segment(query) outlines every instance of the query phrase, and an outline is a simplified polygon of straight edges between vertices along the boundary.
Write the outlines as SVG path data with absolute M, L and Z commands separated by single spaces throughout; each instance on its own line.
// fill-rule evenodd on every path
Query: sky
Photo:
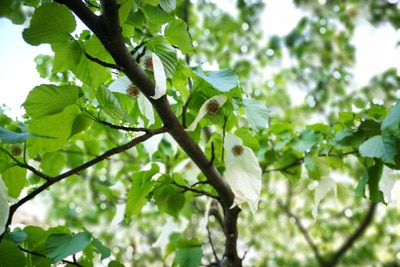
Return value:
M 46 83 L 46 80 L 40 78 L 35 68 L 34 57 L 39 54 L 52 54 L 49 45 L 31 46 L 23 41 L 22 36 L 22 30 L 27 26 L 13 25 L 8 19 L 0 18 L 0 80 L 2 83 L 0 90 L 0 104 L 5 104 L 12 110 L 5 112 L 13 117 L 23 115 L 23 110 L 20 106 L 25 100 L 28 93 L 33 87 L 42 83 Z M 400 57 L 400 51 L 395 49 L 396 40 L 400 40 L 400 32 L 398 33 L 392 28 L 388 26 L 377 28 L 373 28 L 365 21 L 360 21 L 354 36 L 353 41 L 357 46 L 357 63 L 354 72 L 355 76 L 354 85 L 358 87 L 366 84 L 371 76 L 384 71 L 389 67 L 399 67 Z M 291 0 L 266 0 L 267 7 L 263 18 L 266 34 L 276 34 L 283 35 L 289 32 L 294 26 L 303 13 L 295 8 Z M 218 1 L 220 4 L 224 1 Z M 282 16 L 283 11 L 285 15 Z

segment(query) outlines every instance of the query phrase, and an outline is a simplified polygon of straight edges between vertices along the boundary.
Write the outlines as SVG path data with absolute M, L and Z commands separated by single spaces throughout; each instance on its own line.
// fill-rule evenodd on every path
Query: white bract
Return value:
M 137 101 L 139 108 L 144 115 L 148 120 L 148 126 L 152 125 L 155 121 L 154 116 L 152 105 L 150 102 L 142 93 L 138 92 L 137 97 Z M 112 92 L 116 92 L 124 94 L 132 95 L 128 93 L 132 85 L 132 83 L 127 76 L 123 76 L 113 81 L 109 86 L 109 90 Z
M 231 207 L 247 202 L 253 214 L 256 212 L 260 198 L 262 183 L 262 171 L 259 165 L 258 160 L 251 149 L 242 145 L 242 140 L 236 136 L 228 133 L 225 138 L 224 146 L 226 153 L 224 178 L 226 179 L 234 194 L 234 201 Z
M 225 103 L 227 99 L 226 96 L 222 95 L 218 95 L 211 98 L 204 102 L 200 108 L 198 113 L 195 119 L 191 124 L 189 127 L 187 127 L 186 131 L 192 131 L 196 129 L 197 125 L 204 116 L 208 114 L 217 114 L 221 106 Z
M 314 207 L 312 213 L 315 219 L 317 217 L 318 213 L 318 207 L 320 202 L 326 195 L 331 188 L 332 188 L 336 196 L 336 185 L 335 181 L 332 178 L 328 177 L 324 177 L 319 183 L 315 190 L 314 202 Z
M 5 231 L 5 227 L 8 219 L 9 211 L 8 196 L 8 192 L 7 188 L 4 183 L 2 179 L 0 177 L 0 235 Z
M 152 58 L 153 68 L 154 73 L 155 85 L 155 92 L 154 96 L 151 96 L 151 98 L 156 99 L 158 99 L 163 96 L 166 95 L 166 76 L 164 68 L 161 59 L 154 53 L 151 54 Z

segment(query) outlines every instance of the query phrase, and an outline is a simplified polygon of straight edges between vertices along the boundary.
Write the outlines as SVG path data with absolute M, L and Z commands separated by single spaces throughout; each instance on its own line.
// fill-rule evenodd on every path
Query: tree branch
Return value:
M 373 219 L 376 209 L 377 204 L 370 202 L 368 210 L 363 220 L 345 242 L 332 256 L 329 260 L 324 267 L 331 267 L 335 266 L 348 250 L 352 249 L 351 248 L 354 244 L 356 240 L 360 238 L 365 231 L 368 226 L 372 223 Z
M 120 71 L 123 71 L 123 69 L 122 67 L 115 64 L 104 62 L 101 60 L 97 58 L 93 57 L 89 54 L 86 52 L 84 52 L 85 56 L 90 60 L 102 66 L 109 68 L 116 69 Z
M 48 258 L 46 255 L 33 251 L 22 248 L 24 247 L 18 246 L 19 249 L 24 252 L 27 253 L 34 255 L 39 257 Z M 66 264 L 68 264 L 75 266 L 82 267 L 84 266 L 80 264 L 76 261 L 75 256 L 75 254 L 73 254 L 73 257 L 74 261 L 63 260 L 59 261 Z
M 80 0 L 54 0 L 57 2 L 64 4 L 76 14 L 89 28 L 98 38 L 113 58 L 116 64 L 122 67 L 125 74 L 141 91 L 149 100 L 159 115 L 169 133 L 186 153 L 195 163 L 207 178 L 209 182 L 215 189 L 218 193 L 225 214 L 224 225 L 226 232 L 225 256 L 231 265 L 240 267 L 242 264 L 237 252 L 237 223 L 238 215 L 240 211 L 239 207 L 230 208 L 234 199 L 234 195 L 228 184 L 214 166 L 210 164 L 210 161 L 195 141 L 193 141 L 180 123 L 169 104 L 166 95 L 156 100 L 151 98 L 155 92 L 155 85 L 145 72 L 132 57 L 124 42 L 119 23 L 118 12 L 118 6 L 115 0 L 102 0 L 103 16 L 95 16 Z
M 32 199 L 40 193 L 47 189 L 52 185 L 60 181 L 92 166 L 100 162 L 113 155 L 118 154 L 131 148 L 140 143 L 145 141 L 154 135 L 165 132 L 167 130 L 164 128 L 160 128 L 152 131 L 136 138 L 125 144 L 111 149 L 89 161 L 75 168 L 65 172 L 55 177 L 51 177 L 36 171 L 36 174 L 41 177 L 45 176 L 50 178 L 46 180 L 46 182 L 11 206 L 9 212 L 8 219 L 6 224 L 6 228 L 11 224 L 12 218 L 17 209 L 21 206 L 28 201 Z M 0 240 L 3 238 L 0 236 Z
M 312 239 L 307 230 L 301 222 L 301 221 L 291 210 L 289 205 L 285 205 L 280 201 L 278 199 L 278 204 L 284 211 L 288 216 L 294 219 L 296 227 L 297 227 L 302 234 L 312 251 L 320 266 L 326 266 L 325 260 L 323 258 L 318 248 Z

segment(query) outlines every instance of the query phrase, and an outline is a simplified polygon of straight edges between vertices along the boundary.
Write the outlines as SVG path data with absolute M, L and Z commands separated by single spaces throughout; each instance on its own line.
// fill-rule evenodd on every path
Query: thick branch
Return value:
M 217 191 L 223 207 L 225 216 L 226 242 L 225 255 L 228 261 L 234 266 L 241 266 L 241 260 L 237 254 L 237 220 L 240 209 L 237 207 L 230 209 L 234 196 L 230 187 L 197 144 L 192 140 L 178 120 L 171 108 L 165 96 L 155 100 L 149 97 L 154 95 L 155 85 L 143 70 L 132 57 L 124 42 L 119 23 L 118 12 L 118 6 L 115 0 L 106 0 L 102 1 L 103 15 L 99 17 L 93 14 L 87 14 L 91 11 L 79 0 L 54 0 L 60 3 L 64 4 L 74 12 L 89 28 L 96 35 L 113 58 L 116 64 L 122 67 L 126 75 L 142 92 L 150 101 L 156 110 L 168 131 L 186 153 L 195 163 L 206 176 L 208 181 Z

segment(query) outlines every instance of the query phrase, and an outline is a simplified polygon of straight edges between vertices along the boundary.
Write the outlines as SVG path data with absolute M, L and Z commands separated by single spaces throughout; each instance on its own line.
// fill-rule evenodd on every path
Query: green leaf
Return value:
M 328 174 L 329 170 L 328 165 L 326 161 L 326 158 L 320 158 L 316 152 L 312 152 L 307 154 L 304 160 L 307 171 L 310 178 L 316 180 L 320 180 L 320 178 Z
M 183 207 L 185 202 L 185 196 L 175 185 L 162 183 L 154 189 L 154 199 L 157 205 L 160 212 L 162 213 L 166 213 L 172 216 L 178 216 L 180 211 Z
M 47 115 L 51 115 L 62 112 L 64 108 L 75 103 L 82 95 L 82 93 L 79 87 L 72 85 L 54 86 L 56 85 L 40 85 L 31 90 L 26 100 L 23 105 L 28 115 L 29 115 L 33 118 L 39 118 Z
M 175 10 L 176 8 L 176 0 L 161 0 L 160 3 L 161 8 L 163 9 L 167 12 L 171 12 Z
M 205 73 L 199 68 L 198 68 L 194 70 L 194 73 L 206 81 L 210 84 L 216 89 L 222 92 L 226 92 L 232 89 L 238 85 L 238 78 L 235 72 L 231 69 L 225 69 L 217 71 L 210 71 L 206 73 Z
M 381 130 L 397 136 L 400 135 L 400 101 L 399 101 L 394 105 L 396 106 L 392 107 L 385 119 L 382 122 L 381 126 Z
M 60 72 L 63 72 L 75 68 L 79 63 L 82 55 L 82 51 L 77 42 L 73 41 L 69 41 L 64 43 L 57 43 L 52 45 L 52 49 L 54 52 L 54 57 L 52 73 Z
M 0 127 L 0 143 L 10 144 L 21 143 L 22 143 L 27 139 L 31 137 L 47 138 L 51 138 L 51 137 L 28 133 L 24 132 L 20 133 L 10 131 L 6 129 Z
M 94 237 L 92 243 L 94 248 L 101 254 L 101 260 L 105 259 L 106 258 L 110 257 L 111 253 L 111 249 L 103 245 L 101 241 Z
M 113 260 L 108 263 L 108 267 L 125 267 L 124 265 L 119 262 L 118 262 L 114 260 Z
M 127 196 L 127 202 L 125 211 L 127 216 L 138 215 L 143 207 L 148 201 L 147 196 L 153 189 L 155 182 L 151 180 L 155 174 L 159 172 L 159 168 L 157 164 L 153 164 L 151 169 L 147 171 L 143 171 L 135 174 L 133 178 L 132 184 Z
M 26 183 L 26 178 L 27 170 L 18 166 L 14 166 L 7 169 L 3 172 L 2 173 L 2 177 L 4 182 L 8 189 L 8 195 L 13 198 L 18 198 L 20 194 Z
M 14 229 L 14 232 L 9 232 L 4 235 L 4 239 L 8 240 L 14 243 L 19 245 L 20 244 L 27 238 L 27 234 L 21 230 L 19 229 Z M 0 232 L 1 234 L 1 230 Z
M 118 9 L 119 13 L 120 24 L 123 25 L 128 17 L 132 10 L 132 7 L 134 0 L 125 0 L 120 4 L 119 11 Z
M 310 129 L 304 129 L 300 134 L 293 145 L 293 149 L 297 151 L 302 152 L 308 151 L 314 146 L 318 145 L 320 142 L 321 138 L 321 134 L 317 133 Z
M 183 54 L 189 54 L 193 52 L 193 48 L 188 30 L 187 24 L 182 20 L 180 19 L 176 19 L 170 22 L 169 22 L 165 29 L 165 36 L 166 38 L 170 43 L 179 47 Z
M 384 196 L 382 192 L 379 188 L 379 182 L 381 178 L 383 171 L 383 163 L 380 161 L 376 161 L 374 165 L 370 167 L 367 171 L 365 171 L 360 181 L 355 190 L 356 195 L 362 197 L 366 198 L 365 191 L 365 187 L 367 183 L 368 185 L 369 193 L 369 197 L 372 202 L 377 203 L 384 203 Z
M 71 131 L 71 136 L 72 136 L 85 130 L 91 126 L 93 122 L 93 120 L 88 117 L 87 114 L 81 114 L 83 113 L 79 114 L 78 114 L 73 123 Z
M 260 131 L 264 129 L 268 126 L 269 112 L 268 108 L 266 107 L 256 100 L 251 98 L 245 98 L 247 99 L 243 99 L 244 110 L 246 114 L 247 118 L 251 125 L 254 130 L 258 130 Z
M 8 195 L 8 191 L 6 186 L 2 179 L 0 177 L 0 235 L 5 231 L 5 227 L 8 219 L 9 213 Z
M 87 56 L 81 56 L 80 61 L 76 68 L 72 69 L 72 71 L 77 78 L 87 85 L 97 88 L 99 85 L 111 79 L 111 75 L 110 70 L 102 66 L 97 63 L 90 60 L 85 57 Z
M 85 232 L 82 232 L 75 235 L 63 234 L 53 234 L 48 237 L 46 241 L 45 250 L 45 255 L 51 259 L 54 264 L 65 258 L 78 252 L 83 250 L 90 242 L 91 238 L 89 234 Z
M 113 58 L 100 41 L 95 35 L 92 35 L 84 44 L 85 50 L 89 55 L 100 60 L 104 62 L 111 63 L 111 64 L 115 63 Z
M 384 163 L 395 164 L 394 157 L 397 153 L 396 145 L 396 141 L 395 137 L 390 136 L 386 135 L 380 136 L 382 135 L 377 135 L 367 140 L 359 146 L 359 151 L 362 157 L 377 158 L 381 159 Z
M 7 240 L 2 240 L 0 243 L 0 266 L 5 267 L 24 267 L 26 266 L 25 257 L 21 250 L 17 247 L 17 245 Z
M 53 115 L 49 115 L 32 120 L 28 127 L 28 131 L 36 133 L 42 135 L 47 135 L 53 137 L 52 139 L 45 139 L 41 138 L 33 137 L 27 140 L 28 150 L 29 148 L 30 153 L 34 154 L 46 152 L 50 152 L 58 150 L 65 146 L 66 143 L 71 134 L 72 126 L 76 117 L 80 110 L 77 106 L 73 105 L 67 107 L 61 112 Z
M 101 106 L 102 111 L 103 111 L 114 119 L 119 120 L 123 119 L 125 115 L 125 113 L 122 109 L 118 101 L 114 95 L 104 86 L 100 86 L 97 90 L 96 93 L 96 97 L 99 102 Z
M 26 42 L 32 45 L 38 45 L 44 43 L 54 43 L 66 41 L 70 39 L 70 34 L 75 30 L 76 26 L 75 18 L 69 9 L 64 5 L 56 3 L 46 3 L 36 9 L 32 17 L 29 28 L 23 31 L 23 36 Z
M 146 5 L 141 8 L 146 18 L 151 22 L 158 25 L 162 25 L 173 19 L 173 16 L 169 14 L 157 6 Z
M 302 168 L 301 170 L 300 158 L 295 155 L 292 153 L 285 153 L 278 163 L 277 164 L 277 168 L 282 169 L 281 173 L 292 182 L 296 182 L 300 179 L 301 173 Z
M 172 78 L 174 76 L 177 64 L 177 58 L 176 51 L 163 37 L 159 36 L 160 37 L 155 37 L 145 44 L 146 48 L 155 53 L 161 60 L 163 64 L 164 68 L 165 71 L 168 78 Z
M 160 0 L 138 0 L 141 2 L 146 3 L 153 6 L 158 6 L 160 4 Z
M 43 154 L 41 159 L 40 166 L 40 167 L 44 173 L 51 176 L 55 176 L 59 174 L 60 174 L 66 163 L 65 155 L 63 153 L 57 152 L 48 152 L 44 154 Z
M 199 246 L 194 248 L 185 248 L 177 250 L 174 261 L 179 265 L 177 266 L 186 267 L 197 267 L 201 265 L 201 260 L 203 255 L 202 250 Z

